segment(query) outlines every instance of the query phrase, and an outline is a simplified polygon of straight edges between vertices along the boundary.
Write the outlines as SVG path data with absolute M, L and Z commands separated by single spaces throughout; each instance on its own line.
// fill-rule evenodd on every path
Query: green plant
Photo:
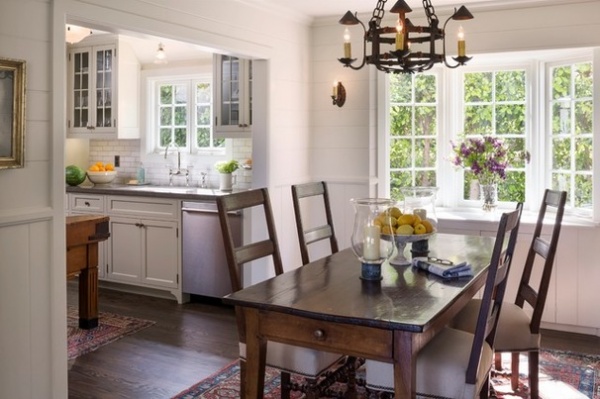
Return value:
M 216 163 L 215 166 L 216 170 L 220 173 L 232 173 L 238 169 L 240 165 L 238 161 L 234 160 L 229 160 L 231 161 L 221 161 Z

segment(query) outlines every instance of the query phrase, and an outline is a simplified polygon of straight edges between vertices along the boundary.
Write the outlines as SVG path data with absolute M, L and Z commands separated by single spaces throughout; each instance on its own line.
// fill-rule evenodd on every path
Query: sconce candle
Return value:
M 467 54 L 466 53 L 465 34 L 462 26 L 460 26 L 458 32 L 458 55 L 459 57 L 463 57 Z
M 350 33 L 347 27 L 344 32 L 344 57 L 349 59 L 350 57 L 351 59 L 351 52 Z

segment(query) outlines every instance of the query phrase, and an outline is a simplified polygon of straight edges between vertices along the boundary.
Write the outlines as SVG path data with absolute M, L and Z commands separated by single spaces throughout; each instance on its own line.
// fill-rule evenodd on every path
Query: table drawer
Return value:
M 357 356 L 379 357 L 383 359 L 388 359 L 392 358 L 393 340 L 393 335 L 391 331 L 382 330 L 377 328 L 323 321 L 275 312 L 260 312 L 260 325 L 261 331 L 267 338 L 291 344 L 310 347 L 323 350 Z

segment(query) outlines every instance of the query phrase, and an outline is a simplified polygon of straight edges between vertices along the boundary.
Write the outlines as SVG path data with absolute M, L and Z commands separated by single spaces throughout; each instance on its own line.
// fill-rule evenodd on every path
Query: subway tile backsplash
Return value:
M 106 163 L 114 163 L 116 154 L 120 159 L 120 166 L 115 168 L 118 172 L 118 182 L 125 183 L 132 179 L 136 179 L 137 169 L 141 162 L 140 151 L 141 145 L 140 140 L 106 140 L 94 139 L 90 140 L 89 159 L 90 164 L 100 161 Z M 214 164 L 219 161 L 229 159 L 225 157 L 220 157 L 208 155 L 191 155 L 181 153 L 181 167 L 190 170 L 190 186 L 201 186 L 203 172 L 206 176 L 206 184 L 212 188 L 219 188 L 219 174 L 214 169 Z M 176 168 L 177 164 L 176 155 L 170 153 L 166 161 L 160 157 L 160 161 L 143 162 L 146 181 L 156 185 L 169 185 L 169 167 Z M 233 159 L 242 161 L 252 157 L 252 139 L 227 139 L 226 145 L 230 147 Z M 237 181 L 235 188 L 251 188 L 252 180 L 252 170 L 238 169 L 235 173 Z M 185 184 L 185 178 L 174 176 L 173 185 L 181 186 Z

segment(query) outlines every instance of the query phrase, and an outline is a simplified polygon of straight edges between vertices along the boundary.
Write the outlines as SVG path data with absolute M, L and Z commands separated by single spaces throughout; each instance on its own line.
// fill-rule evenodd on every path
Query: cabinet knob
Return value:
M 84 204 L 86 207 L 90 207 L 92 205 L 87 201 L 85 201 Z
M 324 340 L 325 338 L 325 332 L 321 329 L 316 329 L 313 334 L 316 339 L 319 340 Z

